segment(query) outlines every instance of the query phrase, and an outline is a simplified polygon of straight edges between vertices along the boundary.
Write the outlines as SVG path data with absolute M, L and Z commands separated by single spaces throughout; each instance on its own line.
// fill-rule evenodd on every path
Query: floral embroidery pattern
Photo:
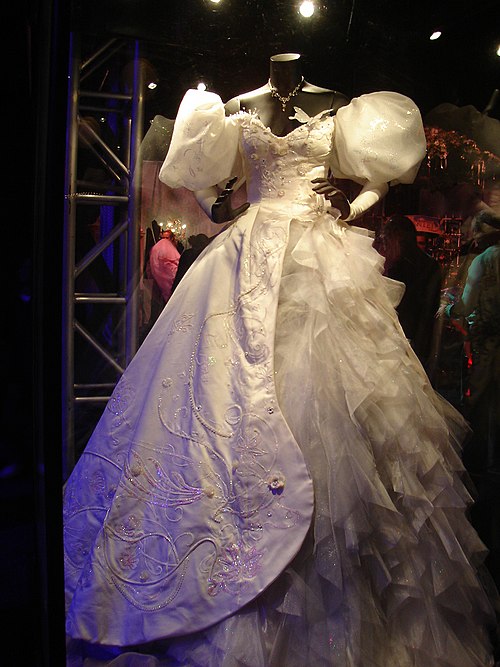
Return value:
M 192 314 L 184 313 L 181 317 L 176 320 L 175 321 L 168 335 L 172 335 L 177 332 L 186 333 L 191 330 L 193 326 L 192 322 L 194 315 Z
M 123 570 L 131 570 L 135 568 L 138 562 L 138 558 L 132 550 L 125 550 L 122 554 L 119 559 L 120 564 Z
M 228 591 L 237 590 L 243 582 L 248 581 L 254 578 L 261 566 L 262 553 L 258 552 L 254 546 L 247 547 L 241 542 L 230 544 L 224 551 L 224 555 L 217 558 L 217 565 L 220 569 L 211 576 L 209 580 L 208 592 L 211 596 L 215 596 L 221 591 Z
M 101 470 L 96 470 L 92 475 L 89 480 L 89 487 L 93 493 L 97 495 L 105 493 L 106 487 L 106 480 L 104 474 Z
M 107 410 L 111 412 L 115 417 L 113 421 L 113 426 L 116 428 L 127 422 L 125 421 L 124 415 L 134 399 L 134 392 L 132 388 L 124 378 L 121 378 L 116 386 L 112 395 L 107 405 Z

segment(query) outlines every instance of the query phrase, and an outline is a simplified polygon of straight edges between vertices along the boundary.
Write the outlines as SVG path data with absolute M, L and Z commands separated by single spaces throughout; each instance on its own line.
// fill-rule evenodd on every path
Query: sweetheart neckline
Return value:
M 313 121 L 322 119 L 327 114 L 331 113 L 332 109 L 326 109 L 313 116 L 309 116 L 304 110 L 299 107 L 294 107 L 296 112 L 300 111 L 304 114 L 308 116 L 308 119 L 285 135 L 277 135 L 267 126 L 263 122 L 256 113 L 254 113 L 247 111 L 240 111 L 238 114 L 245 116 L 255 121 L 275 139 L 287 139 L 297 131 L 300 130 L 307 125 L 310 125 Z M 334 118 L 330 114 L 328 118 Z

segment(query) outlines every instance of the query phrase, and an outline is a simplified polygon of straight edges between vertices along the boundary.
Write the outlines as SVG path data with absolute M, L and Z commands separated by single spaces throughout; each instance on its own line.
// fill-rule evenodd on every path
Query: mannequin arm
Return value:
M 194 191 L 194 195 L 198 203 L 203 210 L 210 219 L 212 219 L 212 208 L 214 204 L 218 197 L 218 192 L 217 187 L 213 186 L 202 190 Z
M 316 193 L 324 196 L 329 202 L 332 208 L 340 212 L 340 218 L 345 221 L 350 221 L 359 217 L 387 194 L 389 187 L 387 183 L 366 183 L 356 198 L 350 204 L 344 193 L 334 185 L 332 176 L 330 175 L 326 178 L 318 178 L 311 181 L 314 185 L 313 189 Z
M 382 183 L 378 184 L 372 183 L 366 183 L 358 195 L 350 205 L 350 215 L 344 220 L 349 221 L 356 219 L 380 201 L 387 194 L 389 187 L 387 183 Z
M 247 202 L 233 210 L 231 199 L 233 191 L 233 186 L 238 178 L 235 177 L 226 183 L 225 187 L 220 193 L 215 186 L 209 188 L 194 192 L 196 199 L 201 207 L 214 223 L 221 224 L 233 220 L 246 210 L 251 205 Z

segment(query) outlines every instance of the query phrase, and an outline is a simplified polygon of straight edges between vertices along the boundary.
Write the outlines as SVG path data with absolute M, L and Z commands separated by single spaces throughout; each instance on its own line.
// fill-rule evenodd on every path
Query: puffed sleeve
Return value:
M 216 93 L 194 90 L 187 90 L 181 103 L 175 120 L 171 143 L 159 174 L 159 179 L 172 188 L 183 187 L 193 191 L 203 189 L 227 181 L 230 177 L 239 175 L 238 161 L 239 127 L 234 116 L 226 117 L 222 100 Z
M 420 110 L 410 98 L 395 92 L 375 92 L 355 98 L 347 105 L 339 109 L 336 114 L 334 136 L 329 162 L 330 169 L 337 178 L 347 178 L 359 183 L 371 182 L 396 184 L 413 182 L 426 152 L 426 140 Z

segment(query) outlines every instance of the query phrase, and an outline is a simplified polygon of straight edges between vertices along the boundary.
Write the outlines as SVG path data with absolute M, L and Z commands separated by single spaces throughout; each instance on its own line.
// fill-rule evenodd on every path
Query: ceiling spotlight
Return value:
M 153 81 L 152 81 L 147 84 L 148 89 L 153 90 L 157 87 L 157 83 Z
M 220 0 L 210 0 L 210 2 L 212 2 L 214 4 L 219 4 Z
M 440 38 L 442 34 L 441 31 L 437 30 L 432 33 L 429 39 L 432 41 L 436 40 Z
M 312 16 L 315 10 L 315 8 L 314 3 L 310 0 L 305 0 L 300 4 L 299 9 L 299 11 L 302 16 L 306 18 L 308 18 Z
M 500 46 L 499 44 L 496 50 L 496 55 L 499 56 L 500 56 Z
M 205 83 L 201 82 L 197 84 L 197 90 L 201 91 L 205 91 L 207 87 Z

